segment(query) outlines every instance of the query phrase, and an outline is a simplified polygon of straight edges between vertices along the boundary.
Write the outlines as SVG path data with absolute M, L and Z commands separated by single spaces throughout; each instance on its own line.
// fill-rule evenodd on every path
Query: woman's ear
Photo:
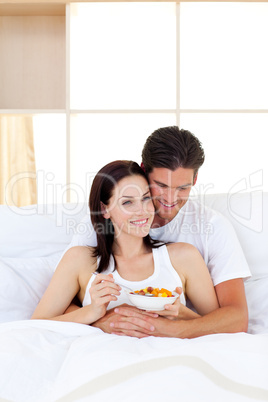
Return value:
M 101 212 L 103 216 L 105 219 L 109 219 L 110 217 L 110 215 L 107 208 L 104 203 L 101 202 Z

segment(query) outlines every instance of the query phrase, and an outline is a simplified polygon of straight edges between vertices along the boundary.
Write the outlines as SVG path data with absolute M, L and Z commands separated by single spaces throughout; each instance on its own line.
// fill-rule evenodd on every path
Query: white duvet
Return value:
M 252 335 L 243 333 L 210 335 L 191 340 L 149 337 L 141 339 L 105 334 L 101 331 L 92 327 L 79 324 L 38 320 L 34 321 L 25 320 L 0 325 L 0 396 L 6 400 L 31 402 L 42 401 L 117 401 L 121 400 L 134 401 L 140 400 L 169 401 L 249 401 L 268 400 L 268 334 Z
M 61 254 L 55 254 L 49 257 L 19 258 L 0 258 L 0 338 L 0 399 L 18 402 L 81 401 L 136 401 L 142 397 L 159 402 L 164 400 L 205 401 L 231 401 L 268 400 L 268 335 L 267 294 L 268 278 L 247 281 L 246 288 L 250 313 L 249 333 L 210 335 L 191 340 L 152 337 L 141 339 L 106 334 L 99 330 L 86 325 L 40 320 L 29 320 L 53 273 L 53 269 Z

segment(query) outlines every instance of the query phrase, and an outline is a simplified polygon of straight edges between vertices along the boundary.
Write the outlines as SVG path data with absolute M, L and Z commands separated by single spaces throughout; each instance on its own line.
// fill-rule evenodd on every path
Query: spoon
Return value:
M 128 292 L 132 292 L 134 293 L 134 291 L 126 286 L 116 282 L 114 283 L 118 285 L 122 288 L 128 291 Z M 143 295 L 136 293 L 135 294 L 136 295 L 143 296 L 152 297 L 153 295 L 148 293 L 148 294 Z M 93 275 L 97 276 L 98 274 L 97 272 L 93 272 Z

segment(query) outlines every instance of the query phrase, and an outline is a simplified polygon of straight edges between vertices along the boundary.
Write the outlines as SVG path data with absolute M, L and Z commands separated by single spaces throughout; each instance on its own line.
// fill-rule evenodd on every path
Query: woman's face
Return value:
M 132 176 L 129 176 L 119 181 L 115 187 L 112 195 L 106 208 L 107 213 L 103 214 L 105 218 L 110 218 L 114 226 L 115 232 L 115 237 L 116 237 L 123 233 L 141 237 L 145 237 L 149 232 L 154 216 L 154 208 L 149 189 L 149 186 L 145 178 L 139 175 Z

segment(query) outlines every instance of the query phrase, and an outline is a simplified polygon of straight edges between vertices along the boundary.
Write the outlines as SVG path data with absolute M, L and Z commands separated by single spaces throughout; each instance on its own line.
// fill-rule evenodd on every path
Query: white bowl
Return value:
M 168 304 L 173 304 L 175 301 L 179 296 L 179 294 L 175 292 L 172 292 L 173 296 L 169 297 L 154 297 L 146 296 L 135 294 L 131 294 L 130 292 L 126 292 L 131 303 L 136 307 L 143 310 L 156 311 L 164 310 L 164 306 Z

